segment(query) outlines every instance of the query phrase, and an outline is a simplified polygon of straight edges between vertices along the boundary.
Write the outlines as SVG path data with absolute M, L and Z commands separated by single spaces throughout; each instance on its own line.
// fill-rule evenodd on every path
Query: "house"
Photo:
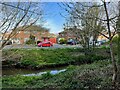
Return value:
M 80 34 L 85 32 L 82 31 L 82 30 L 76 27 L 70 27 L 66 29 L 65 27 L 64 31 L 60 32 L 58 38 L 63 38 L 67 40 L 69 39 L 73 39 L 76 40 L 81 41 L 81 39 Z M 99 35 L 97 39 L 97 41 L 101 41 L 105 42 L 109 41 L 107 38 L 100 34 Z M 91 43 L 92 42 L 93 44 L 93 36 L 91 36 L 90 39 L 89 43 L 90 42 Z M 109 36 L 107 32 L 101 32 L 107 36 Z M 113 35 L 113 32 L 111 32 L 111 35 Z
M 42 40 L 46 39 L 50 40 L 54 38 L 55 40 L 56 38 L 57 37 L 53 34 L 49 33 L 49 30 L 40 26 L 35 25 L 33 26 L 29 26 L 19 27 L 15 30 L 15 34 L 10 40 L 13 42 L 11 43 L 20 44 L 25 44 L 27 40 L 28 41 L 29 40 L 31 35 L 35 37 L 34 38 L 37 44 L 38 41 L 44 41 Z M 5 40 L 10 34 L 10 33 L 6 33 L 6 34 L 5 37 L 6 35 Z M 56 43 L 56 41 L 53 41 L 51 42 Z
M 60 32 L 58 36 L 58 38 L 65 38 L 66 40 L 71 39 L 77 40 L 80 41 L 80 39 L 79 35 L 81 32 L 81 30 L 76 27 L 72 27 L 68 28 L 64 28 L 64 31 Z
M 107 38 L 100 34 L 101 35 L 99 35 L 97 40 L 100 41 L 107 41 L 105 42 L 109 41 Z M 108 37 L 109 37 L 109 34 L 106 32 L 101 32 Z M 111 32 L 111 34 L 112 36 L 114 32 Z M 117 35 L 115 32 L 115 37 Z

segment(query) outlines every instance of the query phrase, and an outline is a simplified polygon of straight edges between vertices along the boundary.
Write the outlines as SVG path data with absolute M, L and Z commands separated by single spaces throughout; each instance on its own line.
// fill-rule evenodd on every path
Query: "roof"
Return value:
M 43 37 L 50 38 L 54 38 L 58 37 L 54 34 L 52 33 L 48 33 L 44 35 L 40 35 Z
M 59 34 L 63 34 L 68 32 L 65 31 L 61 31 L 63 32 L 59 32 Z
M 23 30 L 28 31 L 50 31 L 48 29 L 40 26 L 34 25 L 30 26 L 26 25 L 28 26 L 22 26 L 17 28 L 16 30 L 23 31 Z
M 79 32 L 80 32 L 81 34 L 82 30 L 77 28 L 75 30 L 74 26 L 73 28 L 68 28 L 63 30 L 65 31 L 59 32 L 59 34 L 63 34 L 69 32 L 74 32 L 72 33 Z

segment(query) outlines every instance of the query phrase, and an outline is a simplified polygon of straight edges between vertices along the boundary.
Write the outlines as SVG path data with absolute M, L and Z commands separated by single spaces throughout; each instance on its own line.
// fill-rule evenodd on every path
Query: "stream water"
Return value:
M 25 69 L 21 68 L 23 69 L 15 68 L 2 68 L 2 76 L 12 76 L 10 75 L 14 76 L 20 74 L 18 75 L 29 76 L 38 76 L 44 74 L 48 72 L 50 72 L 50 74 L 58 74 L 58 73 L 66 71 L 66 69 L 65 68 L 67 67 L 61 67 L 59 68 L 52 68 L 39 70 Z

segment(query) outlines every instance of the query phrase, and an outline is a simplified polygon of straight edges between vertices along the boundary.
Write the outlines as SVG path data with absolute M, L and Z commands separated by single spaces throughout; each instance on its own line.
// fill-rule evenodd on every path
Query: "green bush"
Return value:
M 67 70 L 73 70 L 77 67 L 73 65 L 69 65 L 67 68 Z
M 109 47 L 110 46 L 106 46 L 104 45 L 99 48 L 104 49 L 108 49 Z
M 30 36 L 28 41 L 26 41 L 26 44 L 35 44 L 35 36 L 31 35 Z
M 27 41 L 26 40 L 26 44 L 35 44 L 35 41 L 31 39 Z
M 66 44 L 67 42 L 67 40 L 63 38 L 62 37 L 59 41 L 60 44 Z
M 51 75 L 50 72 L 45 73 L 47 74 L 43 74 L 41 79 L 46 80 L 47 80 L 53 77 L 52 73 Z
M 112 40 L 112 42 L 117 44 L 118 40 L 118 36 L 115 36 Z
M 91 63 L 92 63 L 99 60 L 103 60 L 108 58 L 110 57 L 104 56 L 92 55 L 88 55 L 86 56 L 79 56 L 76 61 L 77 61 L 82 64 Z
M 21 62 L 21 66 L 29 66 L 35 68 L 38 64 L 35 62 L 31 60 L 22 60 Z

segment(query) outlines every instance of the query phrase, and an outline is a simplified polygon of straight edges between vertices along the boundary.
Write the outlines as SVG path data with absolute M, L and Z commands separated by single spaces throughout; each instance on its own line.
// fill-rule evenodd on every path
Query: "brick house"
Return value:
M 27 40 L 28 41 L 30 39 L 30 35 L 31 35 L 35 37 L 36 44 L 38 40 L 39 41 L 43 41 L 45 39 L 50 40 L 52 38 L 56 39 L 56 36 L 53 34 L 49 33 L 49 30 L 45 28 L 39 27 L 41 26 L 33 25 L 35 26 L 31 26 L 27 27 L 29 26 L 21 27 L 20 27 L 16 29 L 17 33 L 17 34 L 13 36 L 10 40 L 13 42 L 11 43 L 20 44 L 25 44 Z M 6 36 L 7 38 L 9 34 L 6 34 Z M 53 41 L 51 42 L 56 43 L 56 41 Z
M 66 40 L 71 39 L 77 40 L 80 41 L 79 33 L 81 33 L 81 30 L 76 27 L 72 27 L 74 28 L 64 28 L 64 31 L 60 32 L 58 38 L 65 38 Z
M 58 38 L 65 38 L 66 40 L 71 39 L 69 38 L 75 39 L 79 41 L 81 40 L 79 36 L 80 34 L 80 33 L 84 32 L 76 27 L 71 27 L 73 28 L 69 27 L 71 28 L 64 29 L 64 31 L 60 32 Z M 107 38 L 100 34 L 99 35 L 97 39 L 97 41 L 106 41 L 107 43 L 108 39 Z M 109 36 L 107 32 L 103 32 L 103 34 L 106 34 L 104 35 Z M 111 34 L 112 36 L 114 32 L 111 32 Z M 113 29 L 113 31 L 114 31 L 114 30 Z

